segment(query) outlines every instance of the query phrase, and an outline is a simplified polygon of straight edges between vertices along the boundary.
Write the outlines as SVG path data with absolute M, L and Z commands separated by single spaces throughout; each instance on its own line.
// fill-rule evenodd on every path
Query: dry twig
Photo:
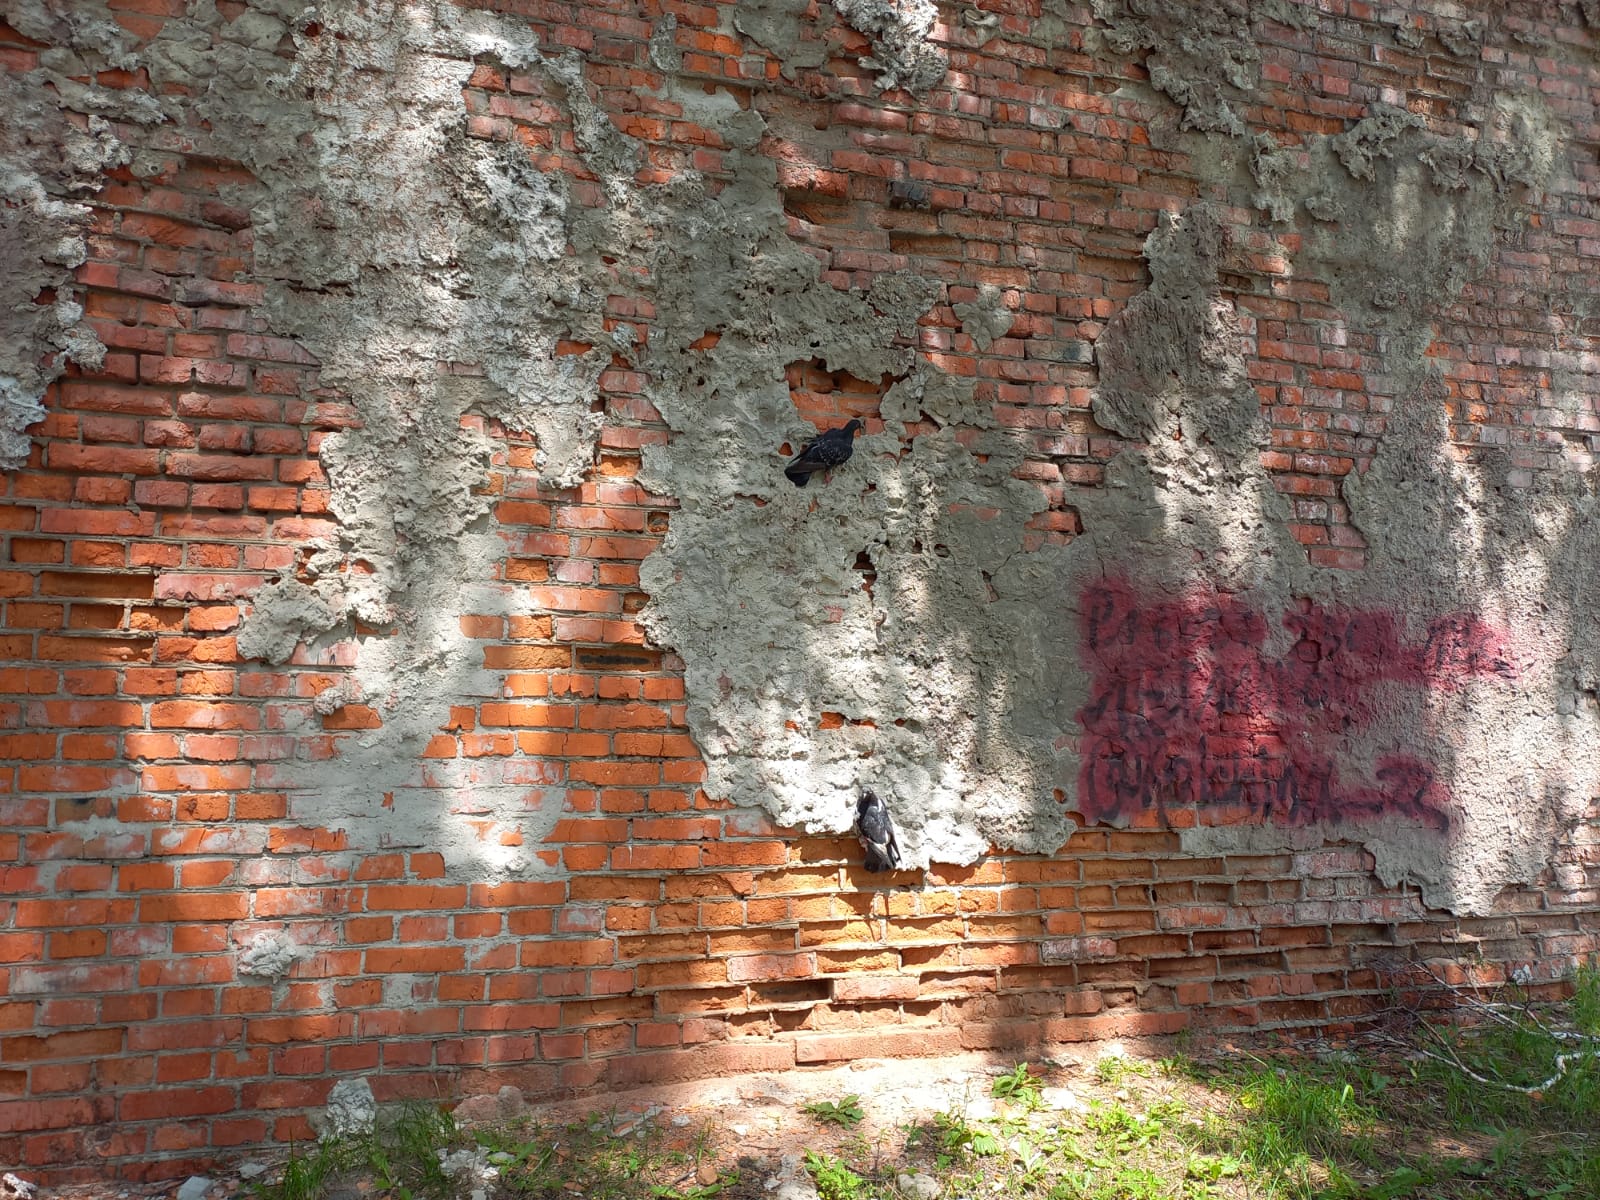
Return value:
M 1600 1059 L 1600 1040 L 1579 1032 L 1552 1028 L 1527 1004 L 1515 1005 L 1485 1000 L 1473 989 L 1464 988 L 1443 978 L 1424 963 L 1409 962 L 1399 965 L 1404 971 L 1425 974 L 1436 987 L 1449 993 L 1456 999 L 1456 1007 L 1515 1030 L 1526 1029 L 1524 1025 L 1509 1015 L 1507 1010 L 1515 1012 L 1534 1025 L 1541 1034 L 1556 1041 L 1584 1043 L 1579 1049 L 1555 1055 L 1553 1072 L 1541 1082 L 1526 1085 L 1483 1075 L 1466 1064 L 1447 1040 L 1413 1010 L 1405 1010 L 1414 1028 L 1420 1028 L 1443 1052 L 1435 1051 L 1386 1033 L 1374 1033 L 1374 1039 L 1451 1067 L 1478 1083 L 1529 1096 L 1540 1096 L 1565 1076 L 1573 1063 L 1589 1059 Z

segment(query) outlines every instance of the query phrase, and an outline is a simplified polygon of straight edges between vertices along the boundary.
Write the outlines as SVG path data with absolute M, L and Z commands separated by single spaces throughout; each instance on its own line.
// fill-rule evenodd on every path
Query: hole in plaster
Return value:
M 863 578 L 862 587 L 870 598 L 874 595 L 874 587 L 877 577 L 875 566 L 868 551 L 864 550 L 858 553 L 854 565 L 854 569 L 862 574 Z
M 821 358 L 791 362 L 785 369 L 791 400 L 798 413 L 820 429 L 833 428 L 851 418 L 863 419 L 870 427 L 878 421 L 883 393 L 895 382 L 895 376 L 886 373 L 875 382 L 862 379 L 846 371 L 829 371 Z
M 947 545 L 941 543 L 934 546 L 934 553 L 938 558 L 950 558 L 950 551 Z
M 825 710 L 819 714 L 818 729 L 825 730 L 839 729 L 847 725 L 852 727 L 877 729 L 876 722 L 869 718 L 851 719 L 846 718 L 842 713 Z

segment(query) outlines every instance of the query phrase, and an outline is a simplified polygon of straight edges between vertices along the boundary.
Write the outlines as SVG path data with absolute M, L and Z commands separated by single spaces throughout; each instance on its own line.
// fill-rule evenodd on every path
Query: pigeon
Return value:
M 865 866 L 870 873 L 898 867 L 900 856 L 888 807 L 870 790 L 864 790 L 859 797 L 857 811 L 857 824 L 858 838 L 866 854 Z
M 798 487 L 804 487 L 813 473 L 826 472 L 845 463 L 852 456 L 854 434 L 864 425 L 860 419 L 852 419 L 844 426 L 825 432 L 804 447 L 785 469 L 785 475 Z

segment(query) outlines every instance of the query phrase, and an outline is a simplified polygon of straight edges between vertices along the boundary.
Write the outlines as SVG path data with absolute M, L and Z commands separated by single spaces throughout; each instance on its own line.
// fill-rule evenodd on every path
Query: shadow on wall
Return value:
M 773 165 L 756 153 L 760 116 L 725 111 L 730 181 L 717 196 L 693 179 L 648 196 L 632 183 L 638 148 L 604 123 L 573 70 L 518 47 L 479 52 L 479 67 L 516 66 L 547 78 L 603 195 L 563 194 L 452 138 L 462 63 L 440 78 L 391 46 L 415 70 L 400 88 L 449 114 L 415 143 L 404 110 L 361 136 L 361 193 L 319 193 L 317 179 L 273 177 L 267 190 L 400 220 L 392 242 L 345 229 L 339 262 L 360 264 L 351 279 L 322 278 L 309 256 L 327 253 L 321 233 L 279 252 L 276 317 L 324 361 L 324 384 L 350 391 L 362 424 L 324 447 L 342 540 L 310 580 L 258 602 L 279 609 L 288 648 L 305 633 L 333 644 L 352 618 L 387 632 L 361 639 L 347 706 L 366 705 L 382 725 L 345 734 L 335 758 L 298 763 L 284 781 L 306 827 L 346 829 L 350 856 L 391 849 L 443 855 L 434 900 L 461 903 L 480 881 L 557 875 L 537 849 L 568 804 L 564 781 L 539 755 L 506 756 L 512 736 L 475 730 L 480 755 L 417 762 L 456 702 L 499 703 L 508 685 L 459 625 L 463 613 L 515 621 L 550 615 L 543 598 L 491 582 L 507 552 L 490 527 L 491 497 L 474 489 L 497 451 L 469 414 L 488 412 L 515 428 L 588 429 L 589 365 L 568 380 L 558 414 L 517 411 L 504 382 L 417 370 L 412 363 L 512 358 L 554 363 L 561 338 L 626 354 L 592 312 L 566 312 L 538 279 L 604 296 L 612 282 L 568 242 L 649 260 L 658 319 L 642 368 L 673 439 L 645 450 L 646 481 L 683 504 L 661 550 L 645 562 L 646 628 L 687 660 L 690 723 L 709 764 L 709 791 L 817 832 L 843 832 L 863 781 L 894 799 L 910 862 L 977 860 L 993 844 L 1049 853 L 1066 841 L 1074 802 L 1086 817 L 1143 826 L 1195 819 L 1184 846 L 1247 852 L 1347 832 L 1373 844 L 1386 879 L 1415 878 L 1437 902 L 1483 907 L 1504 878 L 1528 877 L 1543 851 L 1543 828 L 1486 867 L 1484 839 L 1528 793 L 1485 771 L 1505 746 L 1496 722 L 1512 685 L 1537 699 L 1546 683 L 1491 628 L 1518 629 L 1555 570 L 1506 597 L 1491 580 L 1457 578 L 1440 552 L 1467 531 L 1458 495 L 1486 485 L 1439 471 L 1422 397 L 1394 415 L 1370 477 L 1350 502 L 1374 549 L 1368 577 L 1351 583 L 1311 569 L 1261 463 L 1259 400 L 1244 371 L 1250 346 L 1218 279 L 1228 251 L 1219 218 L 1198 206 L 1151 234 L 1152 286 L 1102 335 L 1099 420 L 1129 440 L 1101 488 L 1078 489 L 1086 537 L 1029 550 L 1025 530 L 1052 498 L 1017 470 L 1050 456 L 1028 424 L 1006 424 L 972 353 L 918 354 L 919 322 L 954 280 L 878 271 L 869 290 L 843 294 L 786 232 Z M 822 487 L 791 488 L 776 447 L 808 432 L 788 397 L 785 369 L 820 357 L 828 370 L 893 380 L 851 464 Z M 489 964 L 461 948 L 394 949 L 381 986 L 386 1008 L 448 1002 L 434 976 Z M 1392 497 L 1378 485 L 1435 487 L 1428 544 L 1391 568 Z M 480 305 L 411 284 L 465 264 L 476 287 L 502 274 L 535 297 L 520 309 L 502 292 Z M 432 176 L 388 196 L 396 151 L 430 167 L 468 149 L 475 176 Z M 1579 767 L 1591 754 L 1581 712 L 1559 709 L 1554 726 L 1515 724 L 1536 745 L 1554 728 Z M 534 330 L 527 345 L 474 342 L 459 331 L 497 323 Z M 1550 536 L 1530 518 L 1486 560 Z M 1556 535 L 1556 557 L 1592 550 L 1588 526 Z M 1570 617 L 1540 629 L 1540 648 L 1571 644 Z M 1592 599 L 1581 571 L 1561 568 L 1575 610 Z M 495 195 L 539 196 L 521 225 Z M 397 328 L 419 341 L 400 355 L 381 344 Z M 332 700 L 295 713 L 308 723 L 339 712 Z M 519 247 L 510 270 L 479 242 Z M 558 484 L 584 456 L 575 452 L 550 472 Z M 419 220 L 432 223 L 424 249 L 408 245 Z M 382 110 L 372 93 L 347 100 L 357 111 Z M 395 888 L 396 912 L 422 898 Z M 1428 435 L 1401 433 L 1414 412 Z

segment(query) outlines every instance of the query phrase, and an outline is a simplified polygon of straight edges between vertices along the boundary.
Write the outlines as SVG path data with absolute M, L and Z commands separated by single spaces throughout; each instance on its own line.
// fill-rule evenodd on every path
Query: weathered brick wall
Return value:
M 668 531 L 677 503 L 637 483 L 640 448 L 669 438 L 641 373 L 620 356 L 599 378 L 604 420 L 594 467 L 578 487 L 542 487 L 532 439 L 477 414 L 462 418 L 496 447 L 484 493 L 505 552 L 483 584 L 515 593 L 537 614 L 437 613 L 477 648 L 500 696 L 439 694 L 436 731 L 420 752 L 441 824 L 485 827 L 473 786 L 526 787 L 528 807 L 565 806 L 533 851 L 541 877 L 466 879 L 430 847 L 352 845 L 342 824 L 291 818 L 293 765 L 331 761 L 386 719 L 381 704 L 314 705 L 350 671 L 366 627 L 300 649 L 282 666 L 242 660 L 234 638 L 258 588 L 301 564 L 313 538 L 338 538 L 319 444 L 359 419 L 347 389 L 325 386 L 307 349 L 272 332 L 255 259 L 260 231 L 236 194 L 249 172 L 208 154 L 202 127 L 116 125 L 117 136 L 156 160 L 110 167 L 92 195 L 86 259 L 71 274 L 106 356 L 99 370 L 67 365 L 0 506 L 0 813 L 0 972 L 0 1162 L 82 1172 L 178 1173 L 226 1148 L 300 1137 L 337 1078 L 366 1075 L 381 1099 L 453 1096 L 510 1082 L 543 1096 L 740 1069 L 1185 1030 L 1342 1024 L 1383 1001 L 1377 963 L 1394 954 L 1448 960 L 1492 980 L 1519 966 L 1548 981 L 1600 946 L 1600 808 L 1559 847 L 1544 878 L 1473 918 L 1428 909 L 1411 886 L 1384 887 L 1358 844 L 1198 858 L 1179 849 L 1185 812 L 1140 812 L 1126 829 L 1088 824 L 1053 857 L 996 853 L 973 865 L 870 877 L 852 839 L 808 836 L 699 788 L 706 771 L 687 726 L 682 660 L 641 632 L 639 566 Z M 857 60 L 869 44 L 823 2 L 801 16 L 827 62 L 794 75 L 734 28 L 728 3 L 480 1 L 526 22 L 542 46 L 577 49 L 591 97 L 620 130 L 646 143 L 655 177 L 724 172 L 725 143 L 667 99 L 648 44 L 665 26 L 687 77 L 765 115 L 789 230 L 841 290 L 907 268 L 946 285 L 913 344 L 944 372 L 970 378 L 1002 427 L 1029 431 L 1025 476 L 1046 493 L 1024 547 L 1060 546 L 1082 533 L 1075 498 L 1127 444 L 1092 416 L 1096 339 L 1148 279 L 1140 253 L 1160 211 L 1229 198 L 1182 153 L 1153 147 L 1148 123 L 1175 112 L 1138 63 L 1086 49 L 1087 8 L 987 0 L 1000 34 L 978 45 L 951 4 L 932 40 L 949 53 L 950 75 L 924 96 L 878 91 Z M 1551 401 L 1552 373 L 1593 346 L 1581 312 L 1553 330 L 1550 298 L 1587 293 L 1598 250 L 1594 37 L 1569 5 L 1516 3 L 1498 9 L 1474 70 L 1543 95 L 1573 131 L 1566 171 L 1434 305 L 1426 353 L 1441 369 L 1451 436 L 1464 462 L 1486 445 L 1508 450 L 1521 487 L 1594 453 L 1593 403 L 1576 416 Z M 1361 572 L 1367 547 L 1343 499 L 1345 477 L 1366 470 L 1394 396 L 1383 334 L 1345 326 L 1325 280 L 1296 273 L 1274 248 L 1299 237 L 1234 204 L 1237 250 L 1220 279 L 1237 310 L 1271 443 L 1261 454 L 1312 564 Z M 1432 33 L 1444 3 L 1401 15 L 1345 0 L 1323 0 L 1315 31 L 1257 19 L 1262 81 L 1245 116 L 1289 147 L 1308 133 L 1340 133 L 1385 99 L 1449 134 L 1472 88 Z M 578 196 L 602 203 L 548 82 L 485 58 L 461 95 L 468 137 L 524 146 L 540 171 L 573 175 Z M 794 404 L 818 426 L 876 414 L 883 388 L 817 362 L 790 367 Z M 117 22 L 141 44 L 186 15 L 184 0 L 107 0 Z M 981 352 L 954 312 L 992 283 L 1017 319 Z M 239 950 L 272 931 L 297 952 L 285 975 L 248 973 Z M 49 46 L 0 25 L 0 60 L 19 76 L 48 61 Z M 618 286 L 605 325 L 649 338 L 652 306 Z M 110 90 L 154 87 L 142 71 L 103 69 L 96 82 Z M 1065 23 L 1059 45 L 1029 39 L 1046 18 Z M 1411 50 L 1394 44 L 1396 22 L 1423 33 Z

